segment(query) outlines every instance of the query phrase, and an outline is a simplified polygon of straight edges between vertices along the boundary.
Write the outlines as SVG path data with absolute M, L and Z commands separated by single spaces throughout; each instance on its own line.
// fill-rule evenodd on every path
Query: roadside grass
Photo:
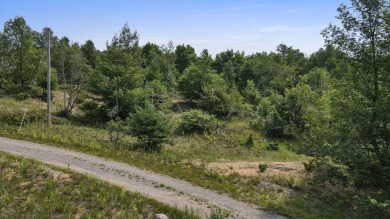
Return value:
M 137 144 L 135 138 L 127 137 L 117 146 L 107 141 L 107 131 L 97 128 L 69 124 L 55 124 L 49 130 L 43 122 L 28 123 L 20 131 L 16 125 L 0 124 L 0 135 L 13 138 L 22 139 L 54 145 L 71 149 L 115 160 L 176 178 L 182 179 L 197 185 L 224 193 L 239 200 L 257 205 L 269 212 L 280 214 L 295 218 L 354 218 L 364 215 L 370 216 L 370 212 L 353 198 L 356 195 L 364 195 L 369 194 L 375 197 L 375 193 L 367 191 L 359 191 L 355 189 L 332 186 L 313 183 L 309 174 L 306 179 L 299 175 L 286 176 L 282 175 L 270 176 L 260 174 L 254 177 L 241 176 L 237 174 L 223 175 L 205 168 L 207 163 L 220 160 L 239 161 L 257 161 L 261 162 L 276 161 L 301 161 L 308 160 L 308 157 L 294 153 L 290 150 L 297 144 L 296 142 L 277 139 L 267 139 L 263 134 L 252 129 L 244 121 L 232 121 L 226 124 L 226 130 L 200 134 L 185 135 L 175 134 L 173 138 L 174 146 L 166 145 L 163 151 L 159 153 L 150 153 L 133 149 Z M 271 143 L 280 145 L 278 151 L 269 151 L 266 146 Z M 254 144 L 250 147 L 245 146 L 245 142 L 251 133 L 254 139 Z
M 153 218 L 155 213 L 163 213 L 169 216 L 169 218 L 198 218 L 192 211 L 181 211 L 160 203 L 136 193 L 127 192 L 123 189 L 84 175 L 71 172 L 65 169 L 43 164 L 29 159 L 25 159 L 15 156 L 0 152 L 0 218 Z

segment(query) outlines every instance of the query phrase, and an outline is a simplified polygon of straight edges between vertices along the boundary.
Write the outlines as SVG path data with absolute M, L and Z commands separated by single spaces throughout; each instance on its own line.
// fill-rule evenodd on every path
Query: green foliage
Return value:
M 333 83 L 334 88 L 338 91 L 331 99 L 332 113 L 334 117 L 330 133 L 333 137 L 317 136 L 323 143 L 319 145 L 326 148 L 322 156 L 330 156 L 336 161 L 348 166 L 353 173 L 357 175 L 356 184 L 362 185 L 389 188 L 390 176 L 387 172 L 390 168 L 390 157 L 389 148 L 390 136 L 388 126 L 390 119 L 387 108 L 390 99 L 389 94 L 390 80 L 388 76 L 389 66 L 387 65 L 388 53 L 382 53 L 389 49 L 388 38 L 390 34 L 388 14 L 390 13 L 388 6 L 389 2 L 385 0 L 352 0 L 350 5 L 341 4 L 338 9 L 340 25 L 329 25 L 322 33 L 327 44 L 334 46 L 346 55 L 350 71 L 344 71 Z
M 271 142 L 273 143 L 267 143 L 266 147 L 265 148 L 266 150 L 271 151 L 278 151 L 279 149 L 279 143 L 275 142 Z
M 163 143 L 167 142 L 167 139 L 171 133 L 172 129 L 169 118 L 162 111 L 158 111 L 151 103 L 146 103 L 145 107 L 135 107 L 135 113 L 130 113 L 127 121 L 129 125 L 130 129 L 130 134 L 138 138 L 139 142 L 143 143 L 146 150 L 155 151 L 160 151 Z
M 389 194 L 385 194 L 383 198 L 377 199 L 379 198 L 374 198 L 368 195 L 366 196 L 355 196 L 354 199 L 357 200 L 359 207 L 366 209 L 366 212 L 362 211 L 361 217 L 383 218 L 389 218 L 390 216 L 390 201 L 389 197 L 385 197 Z
M 259 171 L 261 172 L 265 172 L 268 166 L 266 165 L 268 164 L 260 163 L 259 162 L 258 167 Z
M 14 110 L 0 110 L 0 121 L 5 124 L 14 125 L 20 124 L 23 118 L 24 113 L 24 109 L 19 109 L 21 110 L 12 109 Z M 46 111 L 42 109 L 32 108 L 28 108 L 24 119 L 24 123 L 38 122 L 43 120 L 46 119 Z
M 83 56 L 86 60 L 88 65 L 89 65 L 94 69 L 95 69 L 98 61 L 98 56 L 97 49 L 96 49 L 94 44 L 93 41 L 89 40 L 87 40 L 80 48 Z
M 254 105 L 258 105 L 260 103 L 261 99 L 261 95 L 258 89 L 256 88 L 254 83 L 253 80 L 249 80 L 246 82 L 247 84 L 245 88 L 242 92 L 243 97 L 244 97 L 246 102 Z
M 175 51 L 176 57 L 175 61 L 176 69 L 180 72 L 178 73 L 182 74 L 186 68 L 190 66 L 192 62 L 195 62 L 196 58 L 195 49 L 189 45 L 186 45 L 186 46 L 183 44 L 177 46 Z
M 26 88 L 28 84 L 29 86 L 33 81 L 34 75 L 40 72 L 41 62 L 43 52 L 39 50 L 34 47 L 33 36 L 33 32 L 26 22 L 23 17 L 18 16 L 13 19 L 11 19 L 4 24 L 4 28 L 2 36 L 2 43 L 1 47 L 4 47 L 6 54 L 7 59 L 12 68 L 10 68 L 6 77 L 10 79 L 14 84 L 20 84 L 22 89 Z
M 189 132 L 201 132 L 208 131 L 215 125 L 216 121 L 215 117 L 214 116 L 202 111 L 203 110 L 193 110 L 183 113 L 183 114 L 181 118 L 180 129 L 181 130 L 188 133 Z
M 124 121 L 122 121 L 118 118 L 117 118 L 106 123 L 109 139 L 109 141 L 115 145 L 117 148 L 119 145 L 121 140 L 126 136 L 129 129 Z
M 209 218 L 212 219 L 226 219 L 230 218 L 230 214 L 231 215 L 229 211 L 221 209 L 222 208 L 215 208 L 217 209 L 213 209 L 211 213 Z
M 247 139 L 244 145 L 248 147 L 250 147 L 254 146 L 254 139 L 252 134 L 250 134 Z
M 51 67 L 50 74 L 51 88 L 54 90 L 58 88 L 59 80 L 58 78 L 56 69 L 52 68 Z M 47 88 L 47 69 L 42 69 L 44 70 L 40 72 L 38 80 L 39 80 L 39 87 L 40 87 L 44 90 L 48 89 Z
M 305 171 L 311 172 L 316 169 L 318 164 L 317 165 L 317 160 L 315 159 L 313 159 L 308 162 L 302 162 L 302 165 L 303 163 L 305 169 L 307 170 Z
M 306 170 L 309 171 L 316 170 L 316 176 L 318 180 L 326 180 L 330 183 L 334 185 L 340 184 L 344 186 L 346 186 L 350 184 L 352 179 L 349 169 L 346 165 L 339 164 L 333 161 L 331 157 L 327 156 L 325 156 L 325 157 L 312 160 L 308 163 L 303 163 L 305 167 Z
M 211 81 L 212 74 L 216 74 L 212 70 L 208 68 L 204 69 L 194 65 L 190 65 L 184 72 L 183 75 L 179 78 L 178 85 L 178 89 L 181 94 L 186 98 L 193 99 L 200 99 L 201 97 L 204 93 L 203 88 L 212 82 Z
M 195 210 L 191 209 L 190 209 L 186 206 L 185 210 L 184 208 L 184 213 L 182 217 L 182 219 L 195 219 L 199 218 L 196 213 Z
M 283 105 L 283 96 L 280 95 L 274 92 L 269 97 L 265 98 L 263 98 L 257 108 L 258 108 L 259 120 L 258 126 L 264 129 L 269 136 L 278 137 L 282 136 L 284 134 L 284 130 L 285 122 L 283 119 L 281 114 L 283 109 L 282 107 Z
M 20 92 L 22 93 L 18 93 L 14 96 L 15 100 L 21 101 L 24 100 L 28 99 L 30 96 L 30 95 L 24 92 Z
M 231 87 L 227 86 L 224 82 L 224 80 L 221 76 L 213 74 L 211 79 L 211 83 L 203 88 L 204 95 L 202 96 L 201 105 L 204 110 L 210 113 L 215 114 L 219 116 L 225 116 L 230 119 L 234 115 L 238 115 L 242 107 L 243 102 L 244 98 L 243 98 L 238 90 L 235 86 Z

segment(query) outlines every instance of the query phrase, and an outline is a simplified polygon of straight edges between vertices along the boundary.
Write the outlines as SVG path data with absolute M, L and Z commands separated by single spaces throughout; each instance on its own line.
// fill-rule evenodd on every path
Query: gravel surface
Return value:
M 210 190 L 195 186 L 185 181 L 176 179 L 149 171 L 140 169 L 126 164 L 82 153 L 41 144 L 34 143 L 0 137 L 0 150 L 25 157 L 39 160 L 43 162 L 70 169 L 77 172 L 86 174 L 122 187 L 133 192 L 137 192 L 166 204 L 181 209 L 189 208 L 195 210 L 200 217 L 207 218 L 213 207 L 218 207 L 230 211 L 232 216 L 236 218 L 285 218 L 281 216 L 268 214 L 260 210 L 255 206 L 235 200 L 229 197 Z

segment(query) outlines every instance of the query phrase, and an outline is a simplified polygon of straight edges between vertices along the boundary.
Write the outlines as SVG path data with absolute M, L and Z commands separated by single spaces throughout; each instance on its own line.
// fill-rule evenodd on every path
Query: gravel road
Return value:
M 255 206 L 235 200 L 225 195 L 221 195 L 216 192 L 193 185 L 185 181 L 176 179 L 149 171 L 140 169 L 126 164 L 82 153 L 41 144 L 34 143 L 0 137 L 0 150 L 25 157 L 35 159 L 47 163 L 62 167 L 69 168 L 73 171 L 86 174 L 122 187 L 133 192 L 137 192 L 166 204 L 180 209 L 191 208 L 195 210 L 202 218 L 207 218 L 210 213 L 212 207 L 217 207 L 231 211 L 232 215 L 236 218 L 285 218 L 281 216 L 268 214 L 260 210 Z

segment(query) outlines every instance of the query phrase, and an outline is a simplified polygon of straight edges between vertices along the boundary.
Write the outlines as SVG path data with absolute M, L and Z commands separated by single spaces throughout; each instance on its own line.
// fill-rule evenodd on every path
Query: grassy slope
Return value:
M 34 161 L 13 156 L 4 153 L 0 153 L 0 218 L 106 218 L 154 218 L 154 214 L 159 213 L 165 213 L 171 218 L 195 218 L 189 211 L 185 213 L 134 193 L 128 192 L 120 188 L 84 175 L 73 173 L 67 170 L 57 168 Z
M 220 160 L 281 161 L 307 160 L 305 156 L 295 154 L 286 148 L 294 146 L 293 142 L 280 142 L 281 150 L 273 152 L 264 149 L 265 145 L 272 140 L 264 138 L 261 133 L 255 132 L 242 122 L 230 122 L 227 127 L 233 131 L 228 133 L 224 132 L 203 135 L 179 136 L 174 137 L 176 145 L 172 147 L 168 147 L 159 154 L 127 150 L 135 142 L 133 138 L 126 138 L 119 148 L 106 142 L 107 136 L 106 131 L 100 129 L 66 124 L 54 125 L 49 131 L 43 123 L 34 123 L 26 124 L 19 132 L 16 125 L 11 126 L 3 125 L 0 130 L 0 135 L 5 136 L 47 143 L 121 161 L 132 165 L 186 180 L 200 186 L 226 193 L 240 200 L 256 204 L 270 211 L 296 218 L 352 218 L 358 215 L 351 196 L 342 188 L 331 187 L 331 189 L 308 185 L 305 179 L 294 176 L 287 177 L 279 176 L 266 177 L 262 176 L 252 177 L 245 177 L 234 174 L 227 176 L 222 176 L 217 173 L 205 170 L 204 166 L 194 165 L 195 161 L 203 163 Z M 247 148 L 242 145 L 250 133 L 254 134 L 255 142 L 255 147 Z M 270 182 L 273 186 L 262 186 Z M 19 105 L 25 105 L 22 101 Z

